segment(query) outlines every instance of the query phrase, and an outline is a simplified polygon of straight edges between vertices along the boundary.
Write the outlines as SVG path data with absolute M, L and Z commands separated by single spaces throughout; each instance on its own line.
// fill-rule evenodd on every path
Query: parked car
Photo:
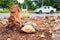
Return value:
M 40 13 L 52 13 L 56 12 L 56 9 L 50 6 L 42 6 L 42 7 L 35 10 L 35 13 L 39 14 Z

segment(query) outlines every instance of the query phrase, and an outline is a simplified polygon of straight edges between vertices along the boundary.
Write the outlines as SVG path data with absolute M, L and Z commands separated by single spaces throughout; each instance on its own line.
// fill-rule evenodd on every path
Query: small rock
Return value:
M 57 20 L 56 21 L 56 22 L 60 22 L 60 19 L 59 19 Z
M 46 36 L 42 33 L 42 34 L 38 36 L 42 37 L 44 37 Z
M 35 23 L 31 23 L 34 25 L 32 26 L 37 26 L 37 24 Z
M 11 40 L 11 38 L 6 39 L 9 40 Z
M 0 28 L 4 26 L 2 25 L 4 24 L 0 23 Z
M 30 25 L 37 26 L 37 24 L 32 22 L 26 22 L 25 25 L 32 24 Z
M 23 26 L 21 30 L 27 33 L 31 33 L 35 32 L 35 28 L 34 30 L 33 26 L 29 25 L 25 25 L 24 28 Z
M 29 21 L 24 24 L 25 25 L 31 24 L 33 23 Z
M 4 26 L 5 28 L 7 25 L 8 19 L 2 19 L 2 23 Z

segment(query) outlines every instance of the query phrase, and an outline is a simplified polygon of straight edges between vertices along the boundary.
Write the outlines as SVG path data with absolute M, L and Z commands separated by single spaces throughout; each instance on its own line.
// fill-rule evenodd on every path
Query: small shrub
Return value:
M 28 12 L 26 11 L 25 10 L 22 14 L 23 19 L 24 18 L 28 18 Z

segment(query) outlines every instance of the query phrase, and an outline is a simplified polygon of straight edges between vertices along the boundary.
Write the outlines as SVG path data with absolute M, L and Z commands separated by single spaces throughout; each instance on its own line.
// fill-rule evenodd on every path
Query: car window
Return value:
M 48 9 L 50 8 L 49 6 Z

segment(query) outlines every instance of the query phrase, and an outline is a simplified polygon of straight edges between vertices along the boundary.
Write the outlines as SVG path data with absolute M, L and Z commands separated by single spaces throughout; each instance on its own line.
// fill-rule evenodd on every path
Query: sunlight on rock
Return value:
M 31 33 L 35 32 L 35 28 L 34 30 L 33 26 L 29 25 L 25 25 L 24 28 L 23 26 L 21 30 L 27 33 Z

